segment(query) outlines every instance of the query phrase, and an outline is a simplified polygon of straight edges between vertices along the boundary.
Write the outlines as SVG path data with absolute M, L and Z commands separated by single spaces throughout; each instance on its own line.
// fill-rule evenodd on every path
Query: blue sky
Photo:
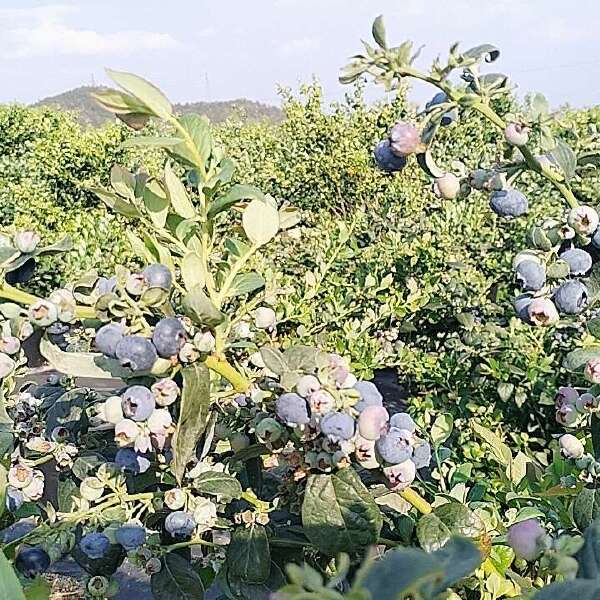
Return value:
M 579 106 L 600 104 L 600 3 L 596 0 L 373 0 L 159 0 L 59 0 L 53 1 L 0 0 L 0 102 L 15 101 L 28 103 L 82 84 L 107 83 L 104 66 L 137 72 L 159 84 L 174 101 L 231 99 L 239 96 L 276 104 L 278 84 L 295 86 L 316 76 L 323 83 L 328 99 L 340 98 L 345 89 L 337 83 L 338 72 L 350 55 L 360 51 L 360 38 L 368 38 L 373 17 L 384 13 L 391 42 L 411 39 L 418 45 L 424 44 L 423 61 L 445 52 L 450 44 L 460 40 L 465 48 L 489 41 L 499 46 L 503 54 L 492 69 L 510 74 L 520 94 L 535 90 L 546 94 L 554 106 L 566 102 Z M 416 99 L 424 98 L 425 92 L 419 88 L 414 92 Z

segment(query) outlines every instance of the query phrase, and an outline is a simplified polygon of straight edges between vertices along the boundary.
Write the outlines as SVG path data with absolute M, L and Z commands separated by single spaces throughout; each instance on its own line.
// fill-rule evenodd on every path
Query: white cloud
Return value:
M 126 30 L 110 32 L 103 32 L 69 25 L 65 21 L 65 17 L 77 12 L 78 8 L 72 5 L 57 4 L 29 9 L 0 9 L 0 58 L 9 59 L 17 59 L 61 55 L 96 55 L 123 54 L 142 51 L 172 48 L 179 46 L 179 42 L 169 34 L 137 30 Z
M 279 48 L 281 53 L 285 56 L 298 56 L 303 55 L 319 48 L 320 42 L 316 38 L 312 38 L 304 37 L 306 38 L 293 39 L 282 43 Z

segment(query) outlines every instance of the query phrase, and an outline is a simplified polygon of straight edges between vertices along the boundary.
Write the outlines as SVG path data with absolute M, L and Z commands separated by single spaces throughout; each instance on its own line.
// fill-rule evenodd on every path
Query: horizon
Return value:
M 173 102 L 222 102 L 244 99 L 279 107 L 278 86 L 296 88 L 315 79 L 323 86 L 326 102 L 342 99 L 348 88 L 336 82 L 341 68 L 351 55 L 361 50 L 359 39 L 369 40 L 372 20 L 379 14 L 385 15 L 389 40 L 395 44 L 411 38 L 416 47 L 426 46 L 419 64 L 426 65 L 438 54 L 444 56 L 451 43 L 462 39 L 462 49 L 488 42 L 499 46 L 502 55 L 488 70 L 508 73 L 520 99 L 528 92 L 542 92 L 554 107 L 568 104 L 576 108 L 600 104 L 600 84 L 589 89 L 588 81 L 600 81 L 600 46 L 596 32 L 600 27 L 600 6 L 590 0 L 582 0 L 575 11 L 556 0 L 533 0 L 524 6 L 516 0 L 501 0 L 485 3 L 469 0 L 452 2 L 405 0 L 401 6 L 392 0 L 376 0 L 367 4 L 358 0 L 267 0 L 258 8 L 233 0 L 225 6 L 214 6 L 203 0 L 193 4 L 184 0 L 172 0 L 168 14 L 157 0 L 133 1 L 123 5 L 113 0 L 100 4 L 77 1 L 5 0 L 0 11 L 1 34 L 0 73 L 5 84 L 0 93 L 0 102 L 31 104 L 85 85 L 111 85 L 104 71 L 104 66 L 135 72 L 160 86 Z M 431 95 L 431 88 L 417 85 L 411 90 L 410 101 L 421 102 Z M 384 96 L 369 84 L 367 98 Z

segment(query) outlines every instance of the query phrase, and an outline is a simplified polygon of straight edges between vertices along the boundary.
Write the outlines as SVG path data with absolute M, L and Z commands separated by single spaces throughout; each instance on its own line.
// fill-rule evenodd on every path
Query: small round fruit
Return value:
M 533 260 L 526 259 L 519 262 L 516 269 L 516 278 L 517 282 L 521 288 L 526 291 L 538 291 L 546 284 L 546 273 L 543 265 Z
M 514 550 L 516 557 L 529 561 L 533 561 L 540 555 L 544 547 L 544 543 L 546 539 L 546 532 L 537 519 L 531 518 L 514 524 L 508 528 L 506 539 L 508 545 Z
M 528 138 L 529 128 L 521 123 L 509 123 L 506 127 L 504 132 L 506 141 L 510 144 L 517 147 L 523 146 L 527 144 Z
M 442 177 L 436 178 L 434 182 L 434 193 L 439 197 L 449 200 L 455 199 L 458 195 L 460 191 L 460 179 L 452 173 L 445 173 Z
M 296 390 L 298 394 L 306 398 L 311 394 L 317 391 L 322 387 L 318 379 L 313 375 L 303 375 L 298 381 L 296 385 Z
M 110 540 L 105 534 L 98 532 L 93 532 L 83 536 L 79 542 L 79 547 L 86 556 L 91 559 L 99 559 L 106 555 L 110 548 Z
M 373 405 L 371 406 L 367 406 L 360 414 L 358 421 L 358 430 L 360 435 L 367 440 L 377 440 L 387 431 L 388 427 L 389 415 L 387 410 L 382 406 Z
M 276 403 L 276 413 L 278 418 L 287 424 L 292 426 L 297 425 L 302 425 L 307 424 L 310 420 L 307 403 L 304 398 L 294 393 L 285 393 L 279 397 Z
M 399 412 L 392 415 L 389 422 L 390 427 L 396 427 L 394 428 L 406 430 L 411 432 L 415 432 L 416 428 L 416 424 L 412 418 L 408 413 L 403 412 Z
M 584 236 L 590 236 L 597 230 L 600 222 L 600 218 L 597 211 L 590 206 L 582 205 L 571 209 L 568 215 L 567 220 L 568 224 L 578 233 Z
M 128 388 L 122 395 L 122 408 L 124 416 L 135 421 L 146 421 L 155 410 L 155 399 L 153 393 L 146 387 L 139 385 L 135 385 Z
M 123 325 L 115 323 L 110 323 L 101 327 L 96 333 L 94 341 L 97 350 L 106 356 L 114 358 L 116 355 L 116 350 L 117 346 L 124 336 L 125 328 Z
M 15 246 L 21 253 L 28 254 L 34 252 L 41 240 L 40 236 L 36 232 L 32 231 L 23 231 L 15 233 L 13 240 Z
M 190 537 L 195 530 L 196 524 L 193 516 L 191 513 L 184 511 L 175 511 L 167 516 L 165 520 L 165 528 L 169 534 L 175 538 L 181 539 Z
M 186 334 L 185 329 L 181 320 L 175 317 L 168 317 L 161 319 L 156 325 L 152 337 L 152 341 L 159 356 L 166 358 L 170 358 L 177 355 L 183 347 L 186 342 Z
M 561 454 L 567 458 L 574 459 L 580 459 L 584 454 L 584 447 L 581 441 L 575 436 L 571 434 L 564 434 L 559 438 L 559 443 Z
M 373 405 L 383 406 L 383 397 L 375 385 L 369 381 L 359 381 L 352 387 L 359 392 L 361 399 L 354 407 L 357 411 L 361 412 L 361 411 L 368 406 Z
M 404 462 L 412 457 L 412 450 L 413 434 L 406 430 L 391 428 L 388 432 L 380 437 L 376 442 L 376 451 L 383 462 L 392 465 Z
M 385 477 L 387 478 L 389 487 L 395 491 L 401 491 L 409 487 L 416 477 L 416 468 L 414 462 L 408 459 L 397 464 L 383 468 Z
M 584 250 L 579 248 L 572 248 L 560 254 L 560 258 L 568 263 L 571 275 L 585 275 L 592 267 L 592 258 L 590 254 Z
M 578 314 L 587 306 L 589 295 L 587 287 L 581 280 L 571 280 L 563 283 L 555 292 L 554 299 L 556 306 L 561 313 L 570 314 Z
M 501 217 L 512 218 L 520 216 L 526 213 L 528 209 L 528 203 L 527 199 L 523 193 L 513 188 L 503 190 L 498 190 L 493 192 L 490 196 L 490 205 L 493 211 Z
M 116 541 L 127 551 L 133 550 L 144 544 L 146 540 L 146 531 L 144 527 L 136 524 L 125 524 L 118 529 L 115 533 Z
M 377 167 L 382 171 L 389 173 L 399 172 L 407 165 L 407 159 L 403 156 L 397 156 L 391 151 L 389 138 L 377 144 L 373 152 L 374 157 Z
M 404 157 L 414 153 L 420 148 L 421 142 L 419 130 L 411 123 L 399 121 L 391 129 L 389 135 L 390 148 L 393 154 L 397 156 Z
M 559 315 L 555 305 L 549 298 L 543 298 L 539 297 L 532 300 L 528 307 L 529 321 L 535 325 L 540 326 L 548 326 L 556 323 L 560 320 Z
M 268 307 L 258 307 L 254 314 L 255 326 L 259 329 L 264 329 L 266 330 L 271 329 L 275 326 L 276 322 L 276 313 L 272 308 Z
M 50 567 L 50 558 L 47 552 L 40 548 L 36 547 L 29 548 L 25 548 L 18 553 L 15 559 L 15 567 L 21 574 L 27 578 L 33 578 L 45 572 Z
M 123 366 L 131 368 L 133 372 L 148 371 L 151 369 L 158 357 L 157 352 L 151 341 L 144 337 L 136 335 L 131 336 L 124 336 L 117 345 L 115 355 Z
M 124 470 L 136 474 L 145 473 L 149 468 L 151 464 L 149 460 L 145 457 L 131 448 L 120 448 L 115 455 L 115 464 Z
M 332 412 L 325 415 L 320 422 L 320 428 L 323 435 L 327 436 L 331 441 L 336 442 L 343 440 L 347 440 L 353 437 L 355 430 L 355 423 L 353 418 L 348 414 L 337 412 Z
M 148 286 L 152 288 L 160 288 L 168 291 L 171 289 L 173 280 L 171 270 L 165 265 L 160 263 L 156 263 L 146 267 L 142 272 L 142 274 Z
M 523 294 L 516 297 L 513 302 L 513 305 L 518 317 L 523 321 L 530 324 L 529 311 L 529 307 L 533 299 L 531 295 L 527 294 Z

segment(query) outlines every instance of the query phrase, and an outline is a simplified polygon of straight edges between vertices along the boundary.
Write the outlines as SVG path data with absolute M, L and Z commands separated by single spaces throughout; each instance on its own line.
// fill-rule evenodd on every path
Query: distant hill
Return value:
M 242 98 L 237 100 L 209 102 L 197 102 L 174 105 L 175 110 L 180 113 L 196 112 L 205 115 L 214 123 L 219 123 L 232 116 L 237 115 L 250 121 L 258 121 L 262 120 L 279 121 L 283 118 L 281 110 L 277 107 Z M 41 100 L 32 106 L 55 106 L 61 109 L 78 112 L 80 123 L 91 125 L 96 127 L 114 119 L 113 115 L 105 110 L 92 98 L 91 93 L 104 88 L 91 86 L 82 86 Z

